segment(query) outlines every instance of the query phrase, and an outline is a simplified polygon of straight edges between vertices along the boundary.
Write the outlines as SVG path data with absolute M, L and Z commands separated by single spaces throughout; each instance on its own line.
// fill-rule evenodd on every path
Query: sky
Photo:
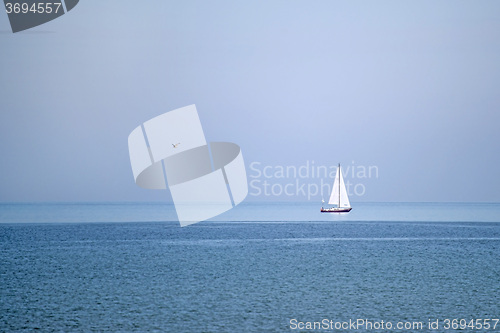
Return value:
M 235 142 L 241 147 L 251 185 L 248 200 L 317 200 L 330 194 L 306 196 L 296 190 L 294 195 L 255 195 L 265 181 L 280 186 L 319 183 L 321 178 L 275 174 L 281 167 L 291 170 L 310 165 L 332 167 L 342 163 L 347 181 L 359 186 L 350 201 L 500 202 L 500 2 L 496 1 L 199 1 L 142 1 L 138 2 L 82 0 L 72 11 L 46 24 L 13 35 L 6 13 L 0 15 L 0 202 L 65 201 L 169 201 L 169 192 L 142 189 L 134 184 L 126 138 L 139 124 L 168 111 L 195 103 L 207 140 Z M 370 176 L 356 173 L 371 167 L 378 171 Z M 266 166 L 270 177 L 258 176 Z M 323 180 L 332 184 L 330 174 Z

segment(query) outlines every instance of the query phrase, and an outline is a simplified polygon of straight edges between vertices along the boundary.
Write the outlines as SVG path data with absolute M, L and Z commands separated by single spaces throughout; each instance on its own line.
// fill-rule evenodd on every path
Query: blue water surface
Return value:
M 426 327 L 429 320 L 461 319 L 500 318 L 500 204 L 359 204 L 347 215 L 321 214 L 316 204 L 258 204 L 252 202 L 211 220 L 180 229 L 173 207 L 157 204 L 0 204 L 0 331 L 65 331 L 260 332 L 297 332 L 292 322 L 318 322 L 324 319 L 342 322 L 359 319 L 390 322 L 422 322 L 424 327 L 417 332 L 437 332 Z M 397 332 L 360 328 L 356 332 Z M 463 330 L 438 330 L 468 332 L 476 331 L 470 328 Z

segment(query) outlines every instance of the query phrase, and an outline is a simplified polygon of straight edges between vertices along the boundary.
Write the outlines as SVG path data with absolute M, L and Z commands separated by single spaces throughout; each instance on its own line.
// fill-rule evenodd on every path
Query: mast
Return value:
M 338 191 L 339 189 L 339 201 L 338 206 L 340 209 L 340 180 L 342 176 L 341 174 L 340 163 L 338 164 L 339 172 L 339 181 L 338 183 L 339 187 Z

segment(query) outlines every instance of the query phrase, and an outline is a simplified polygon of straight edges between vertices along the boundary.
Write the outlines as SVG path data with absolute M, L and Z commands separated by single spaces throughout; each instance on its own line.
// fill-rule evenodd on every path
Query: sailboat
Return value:
M 349 212 L 353 209 L 350 206 L 350 204 L 342 174 L 341 168 L 339 163 L 336 175 L 331 194 L 328 204 L 332 205 L 336 205 L 336 207 L 328 208 L 321 208 L 321 213 L 336 213 Z

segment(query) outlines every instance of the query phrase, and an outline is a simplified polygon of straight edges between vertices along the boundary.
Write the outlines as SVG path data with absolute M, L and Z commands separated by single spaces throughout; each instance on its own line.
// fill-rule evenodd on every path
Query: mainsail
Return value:
M 350 203 L 348 197 L 344 181 L 342 175 L 342 170 L 339 164 L 336 175 L 331 194 L 328 204 L 332 205 L 336 205 L 340 208 L 341 207 L 350 207 Z

